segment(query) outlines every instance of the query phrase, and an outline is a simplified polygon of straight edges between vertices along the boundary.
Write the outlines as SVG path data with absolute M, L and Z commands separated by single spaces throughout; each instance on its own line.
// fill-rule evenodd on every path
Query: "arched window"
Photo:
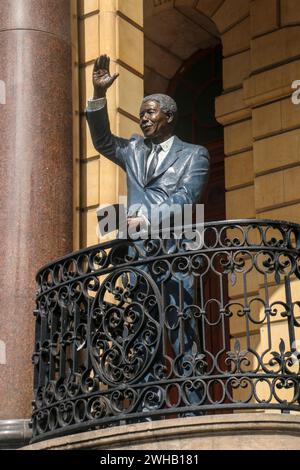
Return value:
M 220 44 L 197 52 L 184 62 L 170 82 L 167 93 L 175 98 L 179 109 L 179 118 L 176 133 L 181 139 L 192 143 L 206 146 L 210 152 L 211 164 L 210 179 L 202 201 L 205 205 L 205 221 L 226 219 L 225 210 L 224 152 L 223 128 L 215 119 L 215 98 L 222 94 L 222 49 Z
M 222 93 L 222 54 L 221 45 L 207 49 L 198 51 L 185 61 L 169 84 L 168 93 L 173 96 L 179 107 L 179 120 L 177 132 L 178 136 L 186 141 L 197 144 L 206 145 L 212 142 L 223 140 L 223 127 L 215 120 L 215 97 Z

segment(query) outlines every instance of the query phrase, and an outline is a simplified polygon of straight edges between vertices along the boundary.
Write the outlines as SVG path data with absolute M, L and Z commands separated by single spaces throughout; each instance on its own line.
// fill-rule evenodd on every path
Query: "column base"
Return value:
M 0 450 L 16 449 L 27 445 L 31 438 L 32 432 L 29 426 L 30 420 L 28 419 L 10 419 L 6 420 L 0 420 Z

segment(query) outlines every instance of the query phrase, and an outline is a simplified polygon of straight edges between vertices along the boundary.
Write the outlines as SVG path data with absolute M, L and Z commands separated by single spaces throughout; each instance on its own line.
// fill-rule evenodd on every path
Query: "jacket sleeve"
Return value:
M 124 169 L 126 169 L 126 156 L 130 141 L 127 139 L 121 138 L 116 136 L 111 133 L 107 109 L 106 104 L 103 108 L 97 111 L 86 111 L 86 116 L 88 123 L 94 147 L 100 153 Z

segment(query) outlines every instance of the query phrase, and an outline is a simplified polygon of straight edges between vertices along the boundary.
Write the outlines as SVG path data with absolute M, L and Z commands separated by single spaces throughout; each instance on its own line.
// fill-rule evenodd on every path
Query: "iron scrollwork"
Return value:
M 267 220 L 241 220 L 235 221 L 207 223 L 204 229 L 202 246 L 197 248 L 181 241 L 173 242 L 172 248 L 162 240 L 148 240 L 141 242 L 118 240 L 80 250 L 43 267 L 37 274 L 36 336 L 33 357 L 34 372 L 33 441 L 95 428 L 166 417 L 197 415 L 217 410 L 272 409 L 300 411 L 299 371 L 300 315 L 299 283 L 300 277 L 300 225 Z

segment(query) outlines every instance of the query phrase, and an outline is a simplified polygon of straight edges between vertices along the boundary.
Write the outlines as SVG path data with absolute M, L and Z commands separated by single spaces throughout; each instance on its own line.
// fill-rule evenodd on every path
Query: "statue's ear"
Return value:
M 168 123 L 172 123 L 174 119 L 174 117 L 173 113 L 169 113 L 167 114 L 168 118 L 168 120 L 167 118 Z

